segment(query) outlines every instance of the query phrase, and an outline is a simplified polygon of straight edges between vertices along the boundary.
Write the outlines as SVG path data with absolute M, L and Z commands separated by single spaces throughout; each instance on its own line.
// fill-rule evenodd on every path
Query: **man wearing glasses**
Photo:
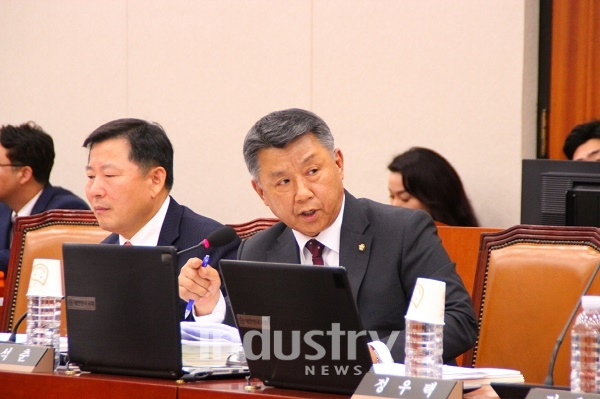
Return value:
M 7 125 L 0 127 L 0 272 L 6 273 L 9 259 L 13 222 L 17 216 L 26 216 L 43 212 L 50 209 L 89 209 L 87 203 L 68 190 L 58 187 L 54 187 L 48 182 L 55 157 L 53 139 L 32 121 L 18 126 Z

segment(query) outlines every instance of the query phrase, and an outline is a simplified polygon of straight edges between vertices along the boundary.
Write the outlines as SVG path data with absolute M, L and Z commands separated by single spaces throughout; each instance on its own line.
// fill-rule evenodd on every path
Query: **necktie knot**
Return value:
M 308 249 L 312 256 L 313 265 L 324 265 L 324 260 L 323 262 L 322 254 L 324 247 L 324 245 L 318 241 L 314 239 L 310 239 L 305 245 L 307 249 Z
M 132 243 L 129 241 L 127 241 L 122 245 L 127 246 L 132 246 Z

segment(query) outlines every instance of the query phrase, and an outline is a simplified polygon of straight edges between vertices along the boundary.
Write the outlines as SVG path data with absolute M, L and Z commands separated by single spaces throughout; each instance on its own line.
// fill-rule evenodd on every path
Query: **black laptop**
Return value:
M 182 366 L 179 300 L 177 280 L 178 272 L 176 250 L 172 247 L 159 247 L 125 246 L 102 244 L 82 244 L 64 243 L 63 248 L 63 259 L 69 360 L 85 371 L 177 379 L 183 375 Z
M 247 374 L 247 367 L 243 365 L 231 365 L 183 368 L 180 321 L 180 303 L 177 280 L 179 272 L 175 247 L 125 246 L 102 244 L 84 244 L 64 243 L 63 248 L 63 258 L 69 361 L 76 364 L 82 371 L 173 379 L 190 380 L 212 378 L 240 377 Z
M 293 389 L 352 394 L 372 365 L 367 343 L 370 338 L 363 329 L 344 268 L 228 260 L 220 260 L 220 269 L 243 345 L 251 377 L 261 379 L 265 385 Z

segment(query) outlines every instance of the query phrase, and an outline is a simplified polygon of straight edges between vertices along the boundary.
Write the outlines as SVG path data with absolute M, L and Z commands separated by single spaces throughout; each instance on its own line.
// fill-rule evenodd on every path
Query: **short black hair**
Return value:
M 17 126 L 11 125 L 5 125 L 0 128 L 0 145 L 6 149 L 7 156 L 11 163 L 16 166 L 28 166 L 32 168 L 34 180 L 43 185 L 48 183 L 53 165 L 55 156 L 54 146 L 52 137 L 47 133 L 36 123 L 30 121 Z
M 600 120 L 595 120 L 580 124 L 574 127 L 569 134 L 566 139 L 562 150 L 569 160 L 572 160 L 574 153 L 579 146 L 591 139 L 600 138 Z
M 165 187 L 170 191 L 174 183 L 173 166 L 173 162 L 174 152 L 173 147 L 164 130 L 158 123 L 132 118 L 122 118 L 104 124 L 93 131 L 84 141 L 83 146 L 91 150 L 94 144 L 117 138 L 124 138 L 129 142 L 131 149 L 129 156 L 130 160 L 142 168 L 147 169 L 157 166 L 163 167 L 166 171 Z

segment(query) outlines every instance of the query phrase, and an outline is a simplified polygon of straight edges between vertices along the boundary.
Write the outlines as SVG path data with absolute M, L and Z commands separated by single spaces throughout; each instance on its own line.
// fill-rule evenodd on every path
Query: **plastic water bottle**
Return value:
M 40 345 L 49 346 L 54 348 L 54 370 L 58 368 L 60 357 L 60 335 L 61 313 L 61 298 L 55 297 L 46 297 L 27 295 L 28 304 L 27 311 L 27 327 L 26 332 L 28 345 Z
M 572 329 L 571 334 L 571 392 L 600 393 L 600 296 L 583 296 L 581 302 L 583 310 L 578 316 Z
M 443 361 L 442 357 L 443 349 L 443 324 L 428 323 L 406 319 L 405 367 L 405 374 L 408 376 L 432 378 L 438 379 L 442 378 L 442 367 Z

